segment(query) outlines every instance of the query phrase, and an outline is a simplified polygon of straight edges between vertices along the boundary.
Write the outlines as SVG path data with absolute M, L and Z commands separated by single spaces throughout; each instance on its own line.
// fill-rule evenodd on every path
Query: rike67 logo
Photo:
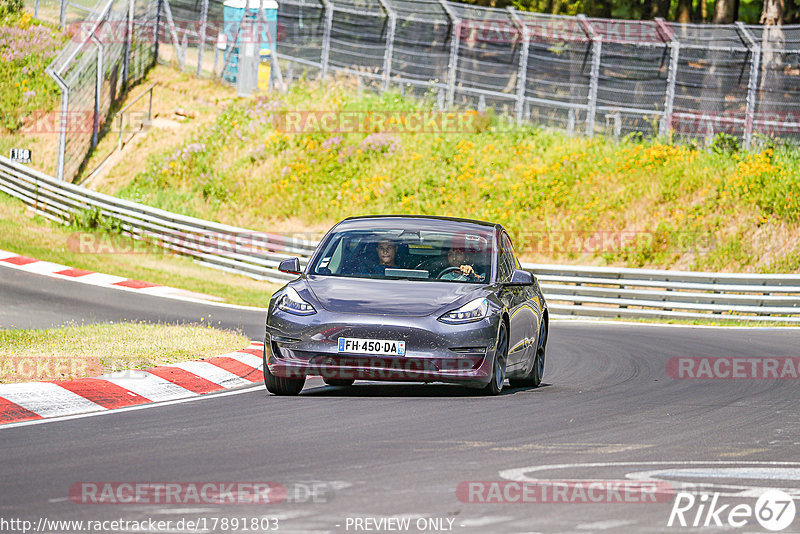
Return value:
M 760 495 L 754 506 L 743 503 L 720 503 L 720 493 L 703 493 L 698 495 L 685 492 L 677 492 L 667 526 L 692 527 L 715 527 L 740 528 L 756 522 L 769 531 L 782 531 L 793 523 L 796 513 L 796 507 L 793 498 L 785 492 L 777 489 L 769 489 Z

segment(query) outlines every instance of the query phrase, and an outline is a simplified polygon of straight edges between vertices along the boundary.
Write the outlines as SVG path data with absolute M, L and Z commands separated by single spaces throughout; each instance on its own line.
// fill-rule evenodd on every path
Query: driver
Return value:
M 466 249 L 463 243 L 455 241 L 448 251 L 447 256 L 449 266 L 445 268 L 445 271 L 449 271 L 440 276 L 439 279 L 450 280 L 465 280 L 478 282 L 482 282 L 485 278 L 485 274 L 478 274 L 473 267 L 467 261 L 467 256 Z M 448 270 L 455 267 L 459 269 Z

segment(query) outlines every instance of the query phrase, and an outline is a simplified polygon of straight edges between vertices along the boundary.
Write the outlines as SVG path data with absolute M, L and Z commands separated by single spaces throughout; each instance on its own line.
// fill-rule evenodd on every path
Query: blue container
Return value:
M 223 13 L 224 25 L 224 36 L 218 37 L 218 46 L 227 52 L 230 48 L 230 59 L 222 75 L 223 79 L 232 83 L 236 83 L 238 72 L 238 62 L 239 50 L 243 43 L 254 40 L 262 57 L 271 52 L 267 29 L 273 40 L 277 39 L 277 27 L 278 3 L 274 0 L 225 0 Z M 255 20 L 252 29 L 246 29 L 246 25 L 240 24 L 246 15 Z M 262 18 L 258 16 L 259 7 L 263 7 L 264 20 L 267 24 L 265 29 Z

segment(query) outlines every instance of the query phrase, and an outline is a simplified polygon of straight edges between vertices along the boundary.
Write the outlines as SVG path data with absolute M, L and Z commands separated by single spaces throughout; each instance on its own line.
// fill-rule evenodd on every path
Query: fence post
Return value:
M 180 42 L 178 38 L 169 2 L 169 0 L 162 0 L 168 25 L 172 40 L 173 47 L 180 66 L 185 67 L 185 59 L 182 55 L 180 46 Z
M 162 22 L 161 19 L 162 4 L 164 0 L 157 0 L 157 6 L 155 26 L 154 39 L 154 50 L 153 65 L 157 64 L 159 51 L 159 42 L 160 26 Z
M 602 39 L 594 30 L 587 20 L 586 16 L 581 14 L 577 16 L 579 22 L 584 32 L 592 43 L 592 56 L 589 91 L 587 103 L 587 115 L 586 119 L 585 132 L 587 136 L 593 137 L 594 132 L 597 96 L 599 81 L 599 72 L 602 49 Z
M 325 15 L 325 25 L 323 35 L 321 55 L 320 78 L 324 81 L 327 75 L 329 62 L 330 46 L 330 41 L 334 10 L 334 6 L 330 0 L 322 0 L 326 12 Z
M 509 6 L 507 9 L 515 25 L 519 28 L 522 39 L 522 48 L 520 52 L 520 58 L 517 79 L 515 114 L 515 119 L 518 124 L 522 121 L 524 107 L 526 83 L 529 54 L 529 48 L 530 38 L 529 29 L 520 18 L 515 9 Z
M 753 35 L 742 22 L 736 22 L 736 27 L 745 41 L 747 41 L 749 50 L 752 57 L 751 61 L 746 104 L 745 125 L 744 130 L 743 149 L 749 150 L 752 143 L 752 138 L 757 86 L 760 67 L 761 53 L 761 47 L 757 42 Z
M 388 88 L 390 80 L 394 41 L 395 36 L 397 15 L 396 13 L 387 0 L 378 0 L 387 14 L 389 21 L 389 28 L 388 32 L 384 58 L 383 73 L 383 80 L 382 91 L 386 91 Z
M 64 30 L 66 21 L 66 8 L 67 0 L 61 0 L 60 2 L 59 25 L 62 30 Z
M 670 59 L 668 69 L 666 90 L 664 108 L 664 114 L 659 125 L 659 135 L 663 137 L 667 136 L 671 128 L 677 73 L 679 65 L 680 43 L 674 36 L 674 34 L 663 18 L 656 18 L 655 20 L 660 36 L 670 50 Z
M 439 0 L 451 23 L 453 30 L 451 33 L 451 49 L 449 58 L 448 69 L 446 109 L 450 109 L 453 105 L 454 101 L 455 83 L 455 79 L 457 71 L 458 52 L 461 36 L 461 20 L 447 3 L 446 0 Z
M 67 128 L 69 99 L 69 88 L 58 73 L 46 69 L 46 71 L 59 87 L 61 92 L 59 131 L 59 136 L 57 154 L 57 164 L 56 177 L 59 181 L 63 181 L 65 152 Z
M 202 0 L 201 17 L 198 41 L 199 39 L 198 48 L 198 57 L 196 75 L 200 76 L 202 72 L 202 63 L 206 38 L 208 7 L 208 0 Z
M 286 92 L 287 88 L 280 66 L 277 48 L 277 35 L 273 35 L 271 31 L 265 15 L 262 1 L 262 6 L 260 9 L 257 17 L 265 30 L 270 50 L 270 85 L 273 79 L 281 92 Z
M 34 7 L 34 18 L 37 18 L 38 20 L 39 6 L 40 2 L 39 0 L 35 0 Z
M 97 47 L 96 79 L 94 112 L 92 137 L 91 146 L 96 147 L 98 140 L 99 125 L 100 117 L 100 105 L 102 97 L 102 85 L 104 77 L 103 50 L 103 46 L 99 39 L 93 34 L 91 39 Z
M 133 31 L 134 5 L 134 0 L 129 0 L 129 3 L 127 17 L 125 45 L 125 52 L 123 64 L 123 85 L 127 90 L 130 68 L 130 60 Z

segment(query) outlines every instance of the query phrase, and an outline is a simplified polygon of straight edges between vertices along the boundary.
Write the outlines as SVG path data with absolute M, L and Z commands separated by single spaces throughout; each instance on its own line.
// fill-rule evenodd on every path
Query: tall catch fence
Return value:
M 100 132 L 112 126 L 106 124 L 113 105 L 121 99 L 127 88 L 143 77 L 156 58 L 156 45 L 155 34 L 158 0 L 101 0 L 83 21 L 67 25 L 72 38 L 46 70 L 60 88 L 61 101 L 55 124 L 59 137 L 58 150 L 57 175 L 60 180 L 71 180 L 77 174 L 89 151 L 97 144 Z
M 551 126 L 571 133 L 657 136 L 671 135 L 708 144 L 719 134 L 731 135 L 749 149 L 757 135 L 796 141 L 800 138 L 800 26 L 766 27 L 740 24 L 726 25 L 677 24 L 659 19 L 651 21 L 625 21 L 548 15 L 436 1 L 368 0 L 285 0 L 280 4 L 278 53 L 283 61 L 323 74 L 340 71 L 355 74 L 384 88 L 398 85 L 436 94 L 441 107 L 464 106 L 479 109 L 490 107 L 524 121 Z

